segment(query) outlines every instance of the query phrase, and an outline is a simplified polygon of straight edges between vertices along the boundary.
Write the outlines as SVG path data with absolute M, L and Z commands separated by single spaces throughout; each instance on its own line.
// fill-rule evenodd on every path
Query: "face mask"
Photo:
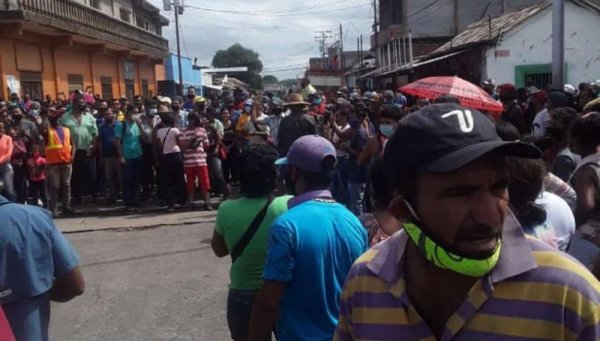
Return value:
M 244 106 L 244 112 L 249 113 L 251 112 L 252 107 L 250 106 Z
M 394 126 L 390 124 L 381 124 L 379 130 L 380 128 L 381 135 L 382 133 L 385 137 L 389 137 L 388 138 L 392 136 L 395 130 Z
M 428 236 L 416 225 L 412 223 L 403 224 L 404 229 L 421 254 L 431 263 L 440 268 L 471 277 L 481 277 L 490 272 L 496 265 L 500 256 L 502 245 L 501 239 L 498 241 L 496 247 L 491 255 L 485 259 L 473 259 L 457 255 L 447 250 L 434 241 Z M 409 202 L 405 202 L 415 219 L 419 219 Z
M 155 108 L 150 108 L 149 110 L 148 108 L 148 113 L 146 113 L 150 116 L 155 116 L 157 113 L 157 109 Z

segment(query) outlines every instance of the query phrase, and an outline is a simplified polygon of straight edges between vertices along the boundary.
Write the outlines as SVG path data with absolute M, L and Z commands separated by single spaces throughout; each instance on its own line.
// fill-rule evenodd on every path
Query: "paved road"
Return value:
M 229 340 L 225 316 L 225 306 L 228 278 L 229 259 L 216 259 L 210 250 L 209 239 L 212 233 L 212 223 L 170 226 L 124 232 L 114 231 L 102 231 L 68 234 L 68 237 L 78 250 L 81 257 L 86 284 L 85 295 L 65 304 L 53 304 L 50 336 L 55 340 L 212 340 Z

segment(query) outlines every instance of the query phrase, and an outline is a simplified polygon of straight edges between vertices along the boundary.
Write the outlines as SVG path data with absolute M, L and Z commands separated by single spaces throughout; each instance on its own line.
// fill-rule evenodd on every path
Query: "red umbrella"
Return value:
M 467 81 L 455 76 L 450 76 L 446 77 L 430 77 L 418 80 L 401 87 L 400 91 L 406 94 L 431 99 L 446 95 L 457 97 L 463 106 L 488 111 L 494 113 L 501 113 L 503 110 L 503 104 L 495 100 L 484 90 L 477 86 Z

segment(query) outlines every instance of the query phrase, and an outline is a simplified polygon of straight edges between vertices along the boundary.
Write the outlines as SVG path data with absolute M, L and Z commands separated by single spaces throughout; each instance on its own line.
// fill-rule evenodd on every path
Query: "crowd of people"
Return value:
M 468 340 L 507 339 L 600 340 L 600 104 L 597 89 L 590 85 L 540 90 L 487 81 L 481 86 L 504 104 L 504 112 L 482 112 L 461 104 L 460 97 L 415 98 L 390 89 L 378 92 L 344 88 L 326 96 L 304 79 L 300 88 L 287 94 L 245 93 L 238 89 L 224 91 L 219 97 L 204 99 L 190 89 L 185 101 L 159 96 L 145 103 L 139 96 L 130 105 L 126 99 L 107 101 L 75 93 L 69 101 L 40 103 L 38 114 L 15 97 L 0 126 L 10 132 L 0 138 L 3 161 L 0 168 L 9 200 L 30 200 L 31 205 L 18 205 L 0 197 L 0 215 L 16 225 L 4 238 L 14 245 L 6 250 L 23 250 L 0 270 L 0 303 L 18 340 L 46 339 L 50 300 L 65 301 L 83 293 L 84 285 L 76 254 L 45 212 L 32 206 L 43 202 L 43 181 L 48 179 L 50 192 L 49 208 L 55 213 L 60 198 L 63 214 L 72 212 L 71 201 L 105 192 L 111 202 L 121 196 L 126 208 L 134 208 L 155 192 L 170 210 L 179 205 L 192 208 L 198 190 L 208 210 L 212 191 L 227 198 L 218 208 L 211 246 L 217 257 L 231 257 L 229 293 L 227 299 L 227 323 L 233 340 L 285 340 L 385 340 L 449 339 Z M 31 192 L 18 194 L 20 185 L 7 186 L 15 166 L 27 169 L 25 181 Z M 54 261 L 42 268 L 30 266 L 40 257 Z M 21 151 L 23 163 L 13 163 L 15 150 Z

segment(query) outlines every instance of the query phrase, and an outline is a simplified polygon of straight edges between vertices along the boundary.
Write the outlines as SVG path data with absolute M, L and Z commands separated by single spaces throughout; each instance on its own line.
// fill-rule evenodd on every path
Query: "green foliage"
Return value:
M 263 82 L 263 84 L 277 84 L 278 82 L 278 78 L 272 75 L 265 75 L 262 80 Z
M 263 70 L 263 65 L 259 58 L 259 54 L 252 50 L 244 48 L 241 44 L 237 43 L 224 50 L 220 50 L 216 52 L 212 62 L 213 67 L 219 68 L 234 67 L 239 67 L 244 66 L 248 67 L 248 71 L 243 73 L 235 74 L 235 78 L 247 83 L 254 89 L 262 89 L 262 78 L 259 73 Z

